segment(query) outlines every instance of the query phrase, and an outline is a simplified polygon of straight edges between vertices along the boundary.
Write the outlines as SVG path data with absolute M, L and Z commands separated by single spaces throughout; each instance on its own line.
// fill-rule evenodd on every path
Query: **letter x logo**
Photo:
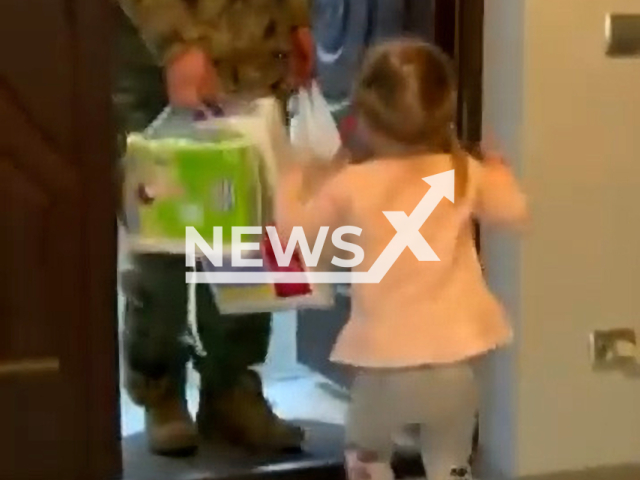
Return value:
M 420 229 L 424 223 L 432 213 L 444 196 L 454 203 L 454 169 L 443 173 L 424 178 L 423 180 L 431 186 L 431 187 L 409 216 L 403 211 L 392 211 L 383 213 L 395 229 L 397 233 L 367 273 L 367 283 L 381 280 L 407 246 L 419 261 L 439 261 L 439 258 L 421 234 Z

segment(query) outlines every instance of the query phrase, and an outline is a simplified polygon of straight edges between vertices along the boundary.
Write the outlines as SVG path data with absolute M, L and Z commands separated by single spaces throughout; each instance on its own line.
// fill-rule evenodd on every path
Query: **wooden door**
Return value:
M 109 0 L 3 0 L 0 7 L 0 479 L 21 480 L 51 479 L 68 480 L 115 478 L 120 469 L 116 339 L 116 242 L 113 129 L 111 125 Z

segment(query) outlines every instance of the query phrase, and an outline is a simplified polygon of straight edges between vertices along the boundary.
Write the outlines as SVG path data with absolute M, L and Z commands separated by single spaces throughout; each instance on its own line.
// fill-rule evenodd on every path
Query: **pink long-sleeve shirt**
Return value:
M 521 224 L 527 217 L 526 201 L 515 180 L 506 167 L 484 165 L 469 157 L 469 174 L 466 193 L 454 203 L 443 197 L 419 231 L 441 261 L 419 261 L 408 247 L 404 250 L 380 283 L 351 285 L 351 316 L 338 338 L 331 357 L 333 361 L 360 367 L 379 368 L 405 367 L 456 362 L 479 355 L 510 342 L 512 332 L 502 307 L 486 286 L 475 248 L 472 221 L 474 217 L 483 222 L 500 223 L 507 226 Z M 422 178 L 452 170 L 454 164 L 448 154 L 398 159 L 388 158 L 346 167 L 329 179 L 309 199 L 301 200 L 303 173 L 299 170 L 282 177 L 277 204 L 277 218 L 279 229 L 286 237 L 293 226 L 302 226 L 311 245 L 321 226 L 337 227 L 347 225 L 362 228 L 362 233 L 356 242 L 365 252 L 364 261 L 352 271 L 367 271 L 397 233 L 383 212 L 402 211 L 410 215 L 431 187 Z M 337 257 L 350 258 L 352 254 L 340 252 Z

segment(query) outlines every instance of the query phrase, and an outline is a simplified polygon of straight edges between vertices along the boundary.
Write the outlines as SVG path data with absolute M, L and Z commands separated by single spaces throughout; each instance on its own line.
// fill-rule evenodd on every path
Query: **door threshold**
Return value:
M 211 444 L 203 445 L 195 456 L 184 458 L 170 458 L 153 455 L 148 451 L 144 435 L 140 433 L 124 438 L 122 443 L 124 471 L 123 480 L 325 480 L 341 480 L 345 478 L 343 467 L 344 427 L 340 425 L 313 421 L 297 421 L 307 432 L 307 439 L 303 452 L 272 455 L 251 455 L 228 446 L 219 444 Z M 394 468 L 398 478 L 419 477 L 424 475 L 419 455 L 401 449 L 394 460 Z

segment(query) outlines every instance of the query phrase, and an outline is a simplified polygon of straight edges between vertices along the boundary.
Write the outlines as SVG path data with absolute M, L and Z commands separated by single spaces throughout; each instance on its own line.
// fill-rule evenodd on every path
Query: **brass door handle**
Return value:
M 58 373 L 60 369 L 60 360 L 56 357 L 44 357 L 40 358 L 14 361 L 0 361 L 0 377 L 32 375 Z

